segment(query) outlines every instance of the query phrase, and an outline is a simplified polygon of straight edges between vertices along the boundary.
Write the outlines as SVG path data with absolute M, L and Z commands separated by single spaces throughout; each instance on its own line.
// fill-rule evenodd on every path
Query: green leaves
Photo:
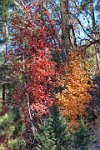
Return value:
M 61 116 L 60 115 L 59 109 L 55 106 L 53 108 L 52 106 L 51 112 L 48 117 L 49 118 L 45 119 L 43 125 L 40 126 L 40 129 L 38 134 L 36 138 L 36 139 L 38 143 L 37 148 L 36 146 L 36 150 L 64 150 L 68 149 L 70 146 L 71 140 L 71 136 L 67 128 L 67 124 L 65 119 Z
M 25 150 L 26 148 L 25 149 L 26 144 L 24 140 L 25 139 L 19 138 L 15 138 L 17 139 L 13 139 L 9 140 L 8 144 L 10 148 L 10 150 Z
M 17 112 L 16 114 L 14 109 L 13 110 L 13 111 L 6 109 L 5 108 L 7 107 L 2 105 L 0 108 L 0 114 L 1 112 L 0 121 L 0 143 L 1 147 L 0 145 L 0 150 L 7 150 L 7 144 L 10 149 L 11 150 L 25 150 L 25 146 L 26 146 L 25 142 L 21 136 L 20 138 L 20 133 L 22 134 L 25 129 L 25 127 L 21 122 L 21 120 L 18 125 L 18 122 L 20 118 L 18 115 L 18 112 L 16 111 Z M 13 114 L 14 112 L 15 114 Z
M 91 129 L 89 126 L 89 125 L 86 120 L 82 117 L 80 117 L 80 128 L 75 131 L 74 137 L 73 141 L 74 139 L 74 147 L 76 148 L 80 148 L 82 150 L 90 150 L 91 144 L 93 143 L 94 139 Z

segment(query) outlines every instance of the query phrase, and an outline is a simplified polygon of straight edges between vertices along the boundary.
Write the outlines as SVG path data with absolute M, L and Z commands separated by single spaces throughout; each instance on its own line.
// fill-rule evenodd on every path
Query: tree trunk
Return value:
M 93 35 L 96 40 L 100 38 L 97 36 L 100 36 L 96 34 L 96 23 L 95 18 L 94 9 L 93 0 L 91 0 L 90 3 L 90 8 L 92 23 L 92 28 L 94 35 Z M 100 76 L 100 49 L 98 44 L 93 45 L 95 46 L 96 60 L 96 70 L 97 74 L 99 74 Z
M 37 130 L 35 127 L 33 123 L 34 123 L 34 121 L 31 113 L 30 102 L 30 98 L 28 93 L 26 92 L 28 91 L 25 91 L 26 101 L 28 113 L 29 121 L 30 126 L 34 137 L 36 136 Z M 25 63 L 24 53 L 22 58 L 23 60 L 23 72 L 25 73 L 26 72 Z M 27 86 L 27 81 L 25 80 L 25 76 L 23 73 L 23 78 L 24 88 L 28 87 Z
M 6 90 L 5 85 L 4 83 L 2 86 L 2 100 L 5 101 L 5 94 L 6 96 L 5 92 L 6 94 L 5 88 Z
M 96 57 L 97 69 L 96 67 L 97 71 L 97 74 L 100 75 L 100 50 L 99 45 L 96 44 L 95 53 L 96 51 Z
M 62 46 L 64 49 L 66 53 L 66 54 L 68 60 L 68 55 L 71 43 L 70 42 L 70 34 L 69 19 L 69 0 L 60 0 L 60 8 L 61 18 L 62 26 L 61 24 L 62 34 L 63 46 Z
M 7 53 L 8 49 L 8 31 L 7 18 L 5 18 L 4 26 L 5 30 L 5 46 L 4 59 L 4 65 L 6 65 L 7 61 L 7 55 L 8 51 Z M 2 87 L 2 98 L 4 102 L 6 98 L 6 84 L 3 84 Z M 6 73 L 4 76 L 4 80 L 6 80 Z

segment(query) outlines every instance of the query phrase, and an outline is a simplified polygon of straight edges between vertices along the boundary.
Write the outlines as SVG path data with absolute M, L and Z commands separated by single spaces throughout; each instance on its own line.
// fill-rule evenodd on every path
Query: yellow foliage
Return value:
M 69 126 L 72 127 L 76 126 L 78 125 L 78 121 L 77 121 L 79 116 L 82 115 L 86 115 L 86 108 L 88 105 L 90 101 L 91 97 L 90 93 L 89 95 L 89 90 L 91 89 L 91 85 L 86 82 L 89 80 L 88 76 L 87 76 L 85 71 L 82 66 L 81 62 L 82 60 L 81 53 L 78 51 L 74 51 L 69 54 L 69 61 L 67 65 L 64 68 L 65 71 L 63 75 L 61 76 L 60 77 L 59 85 L 64 87 L 64 89 L 61 93 L 57 94 L 58 102 L 58 104 L 60 108 L 63 115 L 70 118 L 70 121 Z

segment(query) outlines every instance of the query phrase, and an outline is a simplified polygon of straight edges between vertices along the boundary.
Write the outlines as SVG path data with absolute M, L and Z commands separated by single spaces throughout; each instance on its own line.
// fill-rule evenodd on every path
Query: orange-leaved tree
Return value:
M 70 127 L 74 127 L 78 125 L 78 120 L 79 116 L 88 114 L 86 112 L 86 108 L 87 108 L 91 98 L 91 95 L 89 94 L 89 90 L 91 90 L 91 85 L 90 83 L 88 84 L 89 79 L 87 75 L 86 76 L 86 71 L 85 71 L 83 66 L 82 65 L 82 52 L 78 51 L 80 50 L 76 50 L 74 51 L 69 53 L 69 60 L 67 64 L 64 68 L 64 73 L 60 78 L 59 82 L 60 86 L 64 87 L 64 91 L 63 89 L 62 92 L 57 94 L 58 102 L 58 104 L 60 107 L 62 114 L 70 119 L 69 123 Z

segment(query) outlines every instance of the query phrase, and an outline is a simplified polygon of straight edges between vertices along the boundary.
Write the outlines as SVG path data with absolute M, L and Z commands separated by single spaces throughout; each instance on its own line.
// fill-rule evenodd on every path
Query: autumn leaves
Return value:
M 24 84 L 22 89 L 22 93 L 27 92 L 28 97 L 29 99 L 29 103 L 31 110 L 32 114 L 33 114 L 37 117 L 42 117 L 46 115 L 49 111 L 50 107 L 56 104 L 57 104 L 60 109 L 61 109 L 61 113 L 65 116 L 69 118 L 70 122 L 70 127 L 75 126 L 77 125 L 77 121 L 79 116 L 82 115 L 86 115 L 86 108 L 88 105 L 91 98 L 90 94 L 88 92 L 91 86 L 87 83 L 88 79 L 82 65 L 82 55 L 79 50 L 70 51 L 67 65 L 63 64 L 64 67 L 61 67 L 59 62 L 59 68 L 57 68 L 57 62 L 54 61 L 52 57 L 52 49 L 56 51 L 58 47 L 54 43 L 51 39 L 53 33 L 49 30 L 48 26 L 48 22 L 47 18 L 45 21 L 46 16 L 42 14 L 44 18 L 43 20 L 39 20 L 39 19 L 35 13 L 34 20 L 30 11 L 29 18 L 26 16 L 23 17 L 26 22 L 22 22 L 22 26 L 18 26 L 18 22 L 20 25 L 21 19 L 19 23 L 19 18 L 14 18 L 14 29 L 15 31 L 13 35 L 14 41 L 15 42 L 12 42 L 13 47 L 15 50 L 15 57 L 19 55 L 21 58 L 20 62 L 16 62 L 21 64 L 20 65 L 19 70 L 17 73 L 19 74 L 23 74 L 22 80 L 26 83 Z M 57 86 L 63 87 L 62 91 L 55 95 L 55 87 L 59 87 Z M 21 100 L 25 98 L 25 97 L 21 96 L 20 98 Z M 22 72 L 21 68 L 23 68 L 24 66 L 24 72 Z
M 69 59 L 69 63 L 64 67 L 65 71 L 65 73 L 62 77 L 61 81 L 58 83 L 61 85 L 64 87 L 65 87 L 63 91 L 61 93 L 57 94 L 58 102 L 60 108 L 63 115 L 69 117 L 70 121 L 69 125 L 72 127 L 78 125 L 77 122 L 79 116 L 82 115 L 86 115 L 86 108 L 88 105 L 90 101 L 91 97 L 89 93 L 89 91 L 91 87 L 92 86 L 87 83 L 88 79 L 89 80 L 87 76 L 86 78 L 86 72 L 83 70 L 81 60 L 81 56 L 80 52 L 76 50 L 77 51 L 71 52 L 70 51 Z

